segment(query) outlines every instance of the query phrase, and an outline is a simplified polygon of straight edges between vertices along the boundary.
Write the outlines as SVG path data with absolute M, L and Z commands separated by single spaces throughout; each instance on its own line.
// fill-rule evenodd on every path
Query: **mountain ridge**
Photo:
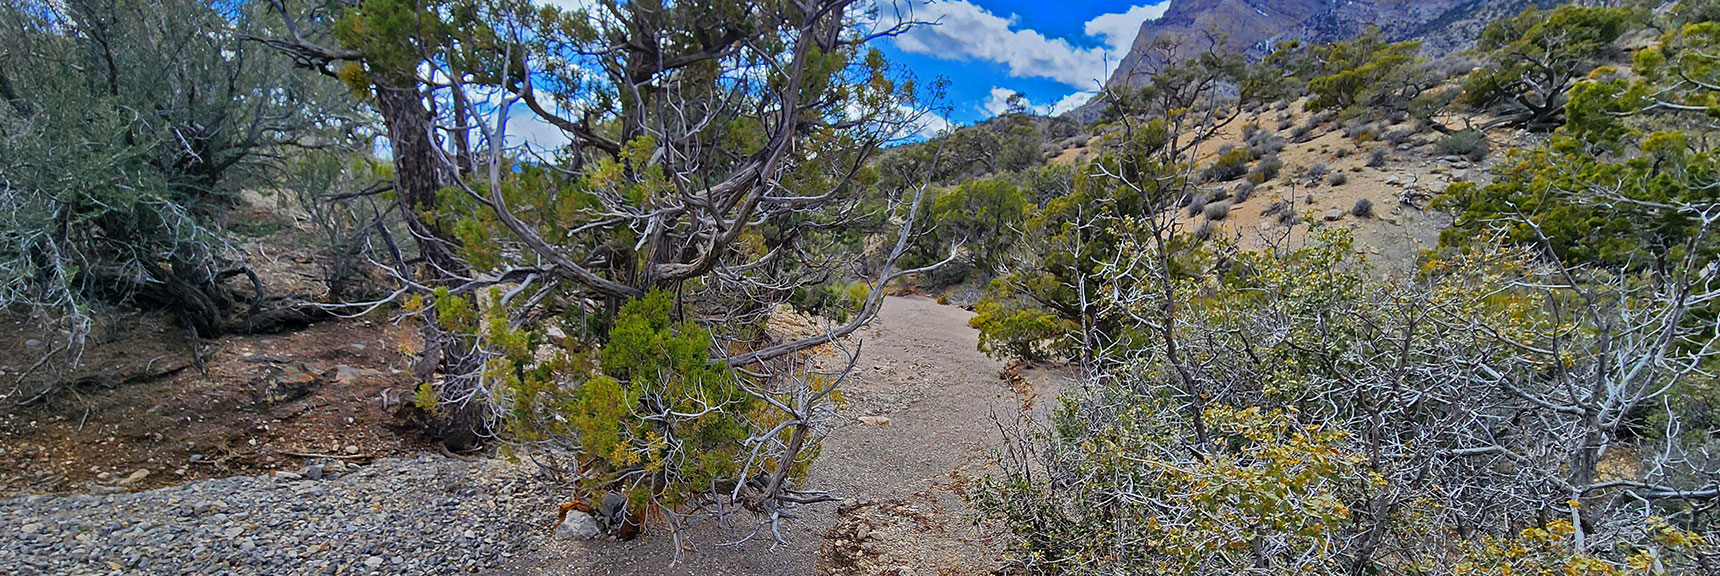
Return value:
M 1421 40 L 1424 56 L 1437 56 L 1467 49 L 1489 21 L 1518 12 L 1532 4 L 1544 8 L 1564 3 L 1569 0 L 1173 0 L 1163 16 L 1143 23 L 1129 51 L 1106 82 L 1107 87 L 1143 85 L 1166 59 L 1164 54 L 1185 55 L 1213 46 L 1246 52 L 1252 59 L 1266 55 L 1278 43 L 1293 40 L 1316 43 L 1346 40 L 1363 34 L 1370 26 L 1379 28 L 1388 41 Z M 1168 51 L 1155 45 L 1163 40 L 1178 47 Z

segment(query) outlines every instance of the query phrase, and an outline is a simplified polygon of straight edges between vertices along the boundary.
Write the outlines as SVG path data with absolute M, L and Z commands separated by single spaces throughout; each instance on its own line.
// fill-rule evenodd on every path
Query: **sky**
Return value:
M 1086 102 L 1127 52 L 1143 22 L 1162 16 L 1170 0 L 877 0 L 887 15 L 898 14 L 918 22 L 929 22 L 895 38 L 880 40 L 879 45 L 892 62 L 913 72 L 922 82 L 941 77 L 949 81 L 946 97 L 947 121 L 959 125 L 975 123 L 1005 111 L 1007 98 L 1019 92 L 1036 112 L 1056 114 Z
M 1128 50 L 1143 22 L 1163 15 L 1171 0 L 868 0 L 879 7 L 880 20 L 888 24 L 903 19 L 919 23 L 902 35 L 875 41 L 894 66 L 910 71 L 923 85 L 941 77 L 949 82 L 943 100 L 933 104 L 940 109 L 922 122 L 915 137 L 926 138 L 953 125 L 969 125 L 1002 113 L 1011 94 L 1021 93 L 1035 113 L 1055 115 L 1089 100 Z M 509 119 L 510 144 L 527 143 L 538 150 L 549 150 L 566 143 L 567 137 L 517 104 Z M 591 8 L 593 0 L 537 0 L 566 9 Z

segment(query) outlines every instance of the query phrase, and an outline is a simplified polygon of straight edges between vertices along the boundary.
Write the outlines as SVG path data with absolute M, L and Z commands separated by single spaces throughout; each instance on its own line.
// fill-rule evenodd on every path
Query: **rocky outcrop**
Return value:
M 1163 17 L 1143 23 L 1129 53 L 1120 62 L 1107 84 L 1113 86 L 1140 86 L 1168 59 L 1197 52 L 1216 46 L 1245 52 L 1258 59 L 1282 41 L 1329 42 L 1353 38 L 1365 32 L 1370 26 L 1379 28 L 1389 41 L 1421 40 L 1425 55 L 1438 56 L 1468 48 L 1488 21 L 1518 12 L 1531 5 L 1551 7 L 1567 0 L 1174 0 Z M 1154 49 L 1162 39 L 1178 47 L 1174 50 Z

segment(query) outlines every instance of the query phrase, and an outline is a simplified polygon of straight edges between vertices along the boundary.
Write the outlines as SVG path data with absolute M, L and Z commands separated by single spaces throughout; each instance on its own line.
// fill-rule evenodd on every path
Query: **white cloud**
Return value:
M 1169 0 L 1165 0 L 1159 3 L 1135 6 L 1122 13 L 1103 14 L 1085 23 L 1084 31 L 1088 36 L 1101 38 L 1109 48 L 1113 61 L 1119 59 L 1129 51 L 1143 23 L 1161 17 L 1169 7 Z
M 1071 94 L 1050 105 L 1048 110 L 1046 111 L 1047 115 L 1055 116 L 1068 112 L 1085 104 L 1097 96 L 1097 90 L 1090 90 Z
M 1064 39 L 1049 38 L 1031 29 L 1014 30 L 1015 20 L 1003 18 L 964 0 L 913 5 L 906 17 L 936 24 L 919 26 L 896 38 L 897 47 L 907 52 L 925 54 L 960 60 L 980 60 L 1003 64 L 1012 77 L 1040 77 L 1079 87 L 1089 86 L 1105 74 L 1104 50 L 1099 48 L 1079 48 Z
M 1030 111 L 1036 114 L 1054 116 L 1070 111 L 1086 103 L 1098 93 L 1093 90 L 1073 93 L 1060 99 L 1056 102 L 1046 105 L 1036 105 L 1024 98 L 1023 100 Z M 994 87 L 990 90 L 988 99 L 978 108 L 988 116 L 996 116 L 1008 112 L 1008 101 L 1011 96 L 1018 94 L 1017 91 L 1001 87 Z
M 922 110 L 911 127 L 911 133 L 898 135 L 899 138 L 920 139 L 926 139 L 934 137 L 951 128 L 951 123 L 943 116 L 928 110 Z M 908 111 L 904 105 L 904 111 Z
M 1018 94 L 1016 91 L 1000 87 L 993 87 L 990 91 L 988 100 L 980 106 L 981 110 L 988 115 L 993 116 L 1002 114 L 1008 110 L 1008 99 Z
M 1020 27 L 1019 18 L 999 16 L 967 0 L 932 2 L 915 0 L 901 4 L 882 5 L 886 0 L 879 0 L 886 21 L 910 20 L 935 24 L 918 26 L 894 39 L 897 47 L 905 51 L 956 60 L 993 62 L 1004 65 L 1011 77 L 1048 79 L 1081 89 L 1091 89 L 1105 78 L 1133 41 L 1141 23 L 1163 15 L 1169 1 L 1133 7 L 1125 12 L 1097 16 L 1085 24 L 1084 31 L 1096 45 L 1078 45 L 1064 38 L 1051 38 L 1033 29 Z

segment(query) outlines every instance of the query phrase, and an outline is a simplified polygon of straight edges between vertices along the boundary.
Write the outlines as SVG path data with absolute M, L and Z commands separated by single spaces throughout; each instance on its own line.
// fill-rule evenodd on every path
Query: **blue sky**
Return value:
M 940 77 L 950 80 L 945 99 L 936 103 L 938 117 L 923 120 L 917 137 L 928 137 L 952 124 L 965 125 L 987 119 L 1004 110 L 1008 96 L 1022 93 L 1037 113 L 1055 114 L 1087 102 L 1132 44 L 1142 22 L 1161 16 L 1171 0 L 862 0 L 878 8 L 882 24 L 895 23 L 902 17 L 925 23 L 896 38 L 880 39 L 877 45 L 897 65 L 910 70 L 923 84 Z M 559 130 L 523 111 L 510 112 L 510 142 L 530 143 L 536 149 L 554 149 L 568 140 Z M 567 9 L 591 9 L 595 0 L 535 0 Z
M 1170 0 L 1099 0 L 1095 1 L 1021 0 L 876 0 L 886 12 L 887 21 L 891 12 L 934 24 L 921 26 L 897 38 L 881 40 L 879 46 L 893 62 L 910 70 L 924 82 L 941 76 L 950 80 L 947 97 L 948 122 L 968 125 L 1003 111 L 1004 101 L 1013 93 L 1022 93 L 1038 112 L 1060 112 L 1086 101 L 1125 54 L 1142 22 L 1162 15 Z

